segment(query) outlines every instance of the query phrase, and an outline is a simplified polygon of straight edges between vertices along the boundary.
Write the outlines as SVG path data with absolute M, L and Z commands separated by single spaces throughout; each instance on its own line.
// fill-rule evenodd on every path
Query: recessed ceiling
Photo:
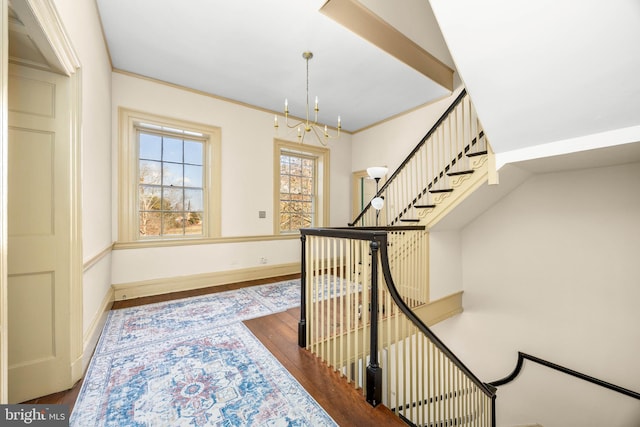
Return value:
M 314 57 L 309 63 L 309 94 L 311 104 L 318 95 L 320 110 L 319 121 L 334 126 L 340 114 L 344 130 L 356 131 L 449 94 L 449 91 L 319 12 L 325 0 L 272 0 L 268 1 L 240 0 L 227 1 L 195 0 L 184 2 L 160 0 L 118 1 L 96 0 L 114 68 L 190 88 L 280 113 L 287 97 L 291 115 L 303 116 L 306 102 L 306 83 L 304 51 L 313 51 Z

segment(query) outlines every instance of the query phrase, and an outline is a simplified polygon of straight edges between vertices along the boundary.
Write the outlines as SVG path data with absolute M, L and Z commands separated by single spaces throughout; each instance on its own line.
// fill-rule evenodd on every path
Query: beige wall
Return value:
M 515 364 L 517 351 L 523 351 L 636 391 L 640 391 L 640 365 L 637 361 L 640 350 L 640 312 L 637 307 L 640 296 L 640 271 L 638 264 L 640 247 L 640 163 L 617 166 L 534 175 L 472 222 L 461 231 L 464 313 L 435 327 L 436 332 L 483 381 L 493 381 L 510 373 Z M 640 409 L 636 401 L 526 363 L 522 377 L 498 390 L 498 425 L 512 425 L 537 422 L 545 426 L 631 426 L 640 423 Z
M 410 112 L 357 133 L 353 135 L 352 140 L 353 151 L 351 169 L 354 171 L 363 170 L 370 166 L 388 166 L 391 174 L 420 141 L 435 122 L 451 104 L 460 91 L 456 90 L 453 95 L 443 99 L 429 104 Z
M 220 127 L 222 132 L 222 237 L 273 235 L 273 141 L 274 137 L 273 114 L 199 93 L 114 71 L 112 78 L 113 93 L 112 124 L 114 152 L 117 148 L 117 109 L 121 107 Z M 157 278 L 199 274 L 260 266 L 260 257 L 267 257 L 267 265 L 284 264 L 299 261 L 300 239 L 261 242 L 226 243 L 175 247 L 115 250 L 113 262 L 113 283 L 118 284 Z M 330 141 L 330 209 L 330 226 L 345 226 L 349 220 L 351 145 L 351 135 L 343 133 L 340 139 Z M 296 133 L 287 135 L 282 130 L 279 138 L 296 140 Z M 262 210 L 266 211 L 266 219 L 260 219 L 257 213 Z M 114 189 L 116 184 L 117 166 L 114 161 Z M 113 237 L 117 236 L 117 224 L 114 223 Z
M 112 201 L 110 197 L 111 191 L 111 65 L 102 35 L 101 26 L 94 1 L 53 0 L 63 22 L 66 31 L 81 63 L 81 97 L 82 145 L 81 149 L 82 175 L 81 179 L 82 193 L 82 229 L 83 261 L 87 262 L 106 250 L 112 244 L 111 225 Z M 103 299 L 110 291 L 111 280 L 108 274 L 97 275 L 85 273 L 83 279 L 83 329 L 86 335 L 94 320 L 101 315 Z M 105 256 L 98 261 L 98 269 L 109 270 L 110 256 Z

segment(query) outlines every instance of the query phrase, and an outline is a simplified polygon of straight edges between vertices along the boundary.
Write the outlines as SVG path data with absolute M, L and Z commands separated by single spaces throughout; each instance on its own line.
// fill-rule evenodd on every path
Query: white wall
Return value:
M 357 133 L 352 136 L 352 163 L 351 167 L 353 171 L 363 170 L 370 166 L 389 166 L 389 175 L 395 170 L 426 134 L 437 120 L 451 104 L 459 92 L 456 88 L 453 95 L 429 104 L 410 112 Z
M 640 327 L 640 285 L 640 163 L 625 165 L 534 175 L 462 230 L 462 268 L 464 295 L 464 313 L 435 327 L 435 331 L 483 381 L 496 380 L 510 373 L 515 365 L 517 351 L 522 351 L 621 386 L 640 392 Z M 538 422 L 546 427 L 575 425 L 586 426 L 634 426 L 640 424 L 640 405 L 634 400 L 526 363 L 523 375 L 513 383 L 498 389 L 498 426 Z
M 454 293 L 461 291 L 463 289 L 462 274 L 462 247 L 461 234 L 459 230 L 452 230 L 448 231 L 429 231 L 429 270 L 430 300 L 433 301 Z
M 222 218 L 221 231 L 222 237 L 273 235 L 273 143 L 274 137 L 273 114 L 191 91 L 114 71 L 112 78 L 113 96 L 112 110 L 113 150 L 117 154 L 117 111 L 119 107 L 220 127 L 222 135 Z M 163 277 L 171 277 L 259 266 L 259 258 L 266 255 L 269 264 L 299 262 L 299 238 L 290 241 L 277 240 L 269 242 L 224 243 L 164 248 L 115 250 L 113 261 L 113 283 L 123 283 Z M 330 226 L 345 226 L 349 220 L 351 148 L 351 135 L 344 133 L 339 140 L 330 140 L 330 209 Z M 279 138 L 296 140 L 296 133 L 287 135 L 282 129 Z M 258 219 L 259 210 L 266 210 L 266 219 Z M 117 235 L 117 225 L 114 221 L 114 240 Z M 114 161 L 114 177 L 117 177 L 117 165 Z M 115 190 L 113 200 L 118 200 Z M 114 201 L 114 213 L 118 205 Z
M 111 195 L 111 65 L 102 35 L 100 23 L 95 1 L 53 0 L 81 64 L 82 142 L 81 150 L 82 176 L 82 231 L 83 259 L 86 263 L 112 245 Z M 105 274 L 85 274 L 83 278 L 83 313 L 85 333 L 98 312 L 106 294 L 110 291 L 111 279 L 109 273 L 110 257 L 106 256 L 99 262 L 103 264 L 94 271 L 103 271 Z

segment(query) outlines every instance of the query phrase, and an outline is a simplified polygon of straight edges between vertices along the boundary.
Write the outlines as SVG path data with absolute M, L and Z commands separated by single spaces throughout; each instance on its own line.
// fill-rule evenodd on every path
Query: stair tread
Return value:
M 466 156 L 469 157 L 473 157 L 477 156 L 486 155 L 487 153 L 486 149 L 485 151 L 480 151 L 471 153 L 467 153 Z
M 451 188 L 447 189 L 440 189 L 430 190 L 430 193 L 448 193 L 453 191 L 453 189 L 449 189 Z
M 426 205 L 416 205 L 413 207 L 421 209 L 435 208 L 437 206 L 434 204 L 430 204 Z
M 417 222 L 421 221 L 419 219 L 409 218 L 406 218 L 404 219 L 399 220 L 402 222 Z
M 471 174 L 475 171 L 471 170 L 464 170 L 462 171 L 450 172 L 446 174 L 451 177 L 452 176 L 457 176 Z

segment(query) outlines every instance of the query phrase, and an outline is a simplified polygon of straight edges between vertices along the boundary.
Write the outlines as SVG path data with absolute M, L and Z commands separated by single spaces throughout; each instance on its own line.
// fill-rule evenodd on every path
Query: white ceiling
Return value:
M 427 51 L 458 72 L 473 101 L 496 154 L 623 128 L 640 129 L 640 8 L 640 0 L 612 0 L 605 2 L 586 2 L 582 0 L 515 2 L 508 0 L 403 0 L 401 8 L 385 0 L 358 0 Z M 280 113 L 287 97 L 292 115 L 304 115 L 305 89 L 305 63 L 300 54 L 307 49 L 315 53 L 310 63 L 310 98 L 320 97 L 320 121 L 333 126 L 339 114 L 345 129 L 355 131 L 445 95 L 448 91 L 319 12 L 326 0 L 191 0 L 185 3 L 166 0 L 97 0 L 114 68 L 185 86 Z
M 640 0 L 585 1 L 581 0 L 539 0 L 526 2 L 507 0 L 429 0 L 459 73 L 467 88 L 495 152 L 499 153 L 624 128 L 640 126 Z
M 304 116 L 305 107 L 306 65 L 301 52 L 312 51 L 315 57 L 309 62 L 309 94 L 311 104 L 318 95 L 320 110 L 320 122 L 335 126 L 340 114 L 344 130 L 355 131 L 448 94 L 448 90 L 318 12 L 326 0 L 231 0 L 195 0 L 185 1 L 163 0 L 96 0 L 114 68 L 190 88 L 280 113 L 287 97 L 291 115 Z M 430 49 L 445 62 L 452 62 L 441 37 L 429 39 Z M 425 0 L 404 0 L 415 9 L 424 9 L 415 17 L 432 14 Z M 409 37 L 420 40 L 420 29 Z M 376 0 L 368 0 L 375 7 Z

